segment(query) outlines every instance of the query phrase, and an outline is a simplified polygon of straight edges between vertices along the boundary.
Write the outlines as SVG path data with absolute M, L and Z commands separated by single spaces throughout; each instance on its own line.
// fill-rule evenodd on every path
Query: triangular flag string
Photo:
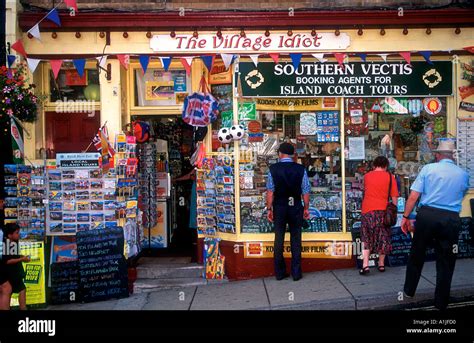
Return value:
M 84 59 L 76 59 L 72 61 L 80 77 L 82 78 L 84 74 L 86 60 Z
M 34 73 L 38 65 L 41 61 L 40 59 L 27 58 L 27 63 L 29 68 L 32 74 L 33 73 Z
M 168 71 L 169 67 L 171 63 L 171 59 L 173 58 L 170 57 L 159 57 L 163 67 L 165 71 Z
M 18 52 L 21 55 L 26 58 L 27 58 L 27 54 L 24 48 L 23 44 L 21 40 L 17 40 L 12 46 L 11 44 L 11 48 Z
M 37 24 L 33 26 L 28 32 L 30 34 L 35 38 L 41 41 L 41 36 L 39 28 L 39 24 Z
M 383 62 L 387 62 L 387 60 L 388 54 L 377 54 L 385 61 Z
M 220 54 L 226 69 L 227 70 L 229 68 L 233 61 L 234 55 L 232 54 L 227 54 L 221 53 L 223 54 Z
M 356 55 L 364 62 L 366 62 L 367 54 L 365 53 L 357 53 Z
M 409 64 L 411 63 L 411 52 L 399 52 L 400 56 Z
M 339 65 L 344 66 L 344 61 L 347 56 L 347 54 L 343 53 L 334 53 L 335 58 L 337 61 Z
M 214 63 L 214 60 L 215 56 L 213 55 L 209 55 L 205 56 L 201 56 L 201 58 L 203 61 L 209 72 L 210 72 Z
M 279 60 L 279 55 L 281 54 L 277 53 L 270 53 L 269 56 L 271 57 L 275 64 L 278 64 Z
M 290 56 L 294 67 L 296 70 L 299 66 L 301 61 L 302 55 L 301 53 L 290 53 Z
M 251 59 L 255 66 L 256 67 L 258 66 L 258 62 L 259 54 L 251 54 L 253 55 L 249 55 L 250 59 Z
M 150 56 L 146 55 L 141 55 L 140 54 L 139 59 L 143 72 L 143 74 L 145 74 L 147 70 Z
M 65 3 L 68 8 L 72 8 L 77 12 L 78 12 L 78 8 L 77 5 L 76 0 L 64 0 Z
M 123 66 L 127 71 L 129 66 L 130 60 L 130 55 L 126 54 L 120 54 L 116 56 L 122 66 Z
M 320 63 L 324 63 L 328 60 L 324 58 L 324 55 L 326 54 L 322 53 L 318 53 L 316 54 L 312 54 L 313 57 L 317 59 Z
M 419 53 L 423 56 L 426 62 L 432 65 L 433 65 L 433 63 L 430 59 L 432 52 L 430 51 L 420 51 Z
M 180 60 L 182 64 L 186 71 L 186 74 L 189 76 L 191 73 L 191 67 L 186 58 L 180 58 Z
M 96 57 L 97 60 L 101 68 L 106 69 L 107 61 L 108 56 L 107 55 L 103 55 L 103 56 Z
M 14 55 L 7 55 L 7 58 L 8 68 L 11 68 L 14 63 L 16 59 L 16 56 Z
M 50 60 L 51 68 L 53 72 L 54 78 L 56 79 L 58 75 L 62 65 L 63 61 L 64 60 Z
M 59 14 L 56 7 L 55 7 L 46 15 L 46 19 L 47 19 L 55 23 L 56 25 L 61 26 L 61 21 L 59 17 Z

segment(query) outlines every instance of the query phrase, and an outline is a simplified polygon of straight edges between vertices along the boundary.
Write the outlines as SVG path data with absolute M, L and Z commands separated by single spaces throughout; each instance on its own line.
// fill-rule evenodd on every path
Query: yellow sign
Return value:
M 26 276 L 25 275 L 24 283 L 26 287 L 26 305 L 37 305 L 46 303 L 45 278 L 44 247 L 44 242 L 20 242 L 20 255 L 30 256 L 30 262 L 23 264 Z M 18 306 L 18 294 L 12 295 L 11 306 Z
M 352 242 L 347 242 L 319 241 L 317 242 L 302 242 L 302 258 L 317 258 L 340 259 L 351 259 L 351 252 Z M 273 242 L 247 242 L 244 246 L 244 258 L 273 258 Z M 284 257 L 291 257 L 291 248 L 289 242 L 285 242 L 284 249 Z
M 157 100 L 175 100 L 174 87 L 174 81 L 146 81 L 146 100 L 150 101 Z
M 256 106 L 256 110 L 281 111 L 316 111 L 332 109 L 332 110 L 337 109 L 338 102 L 326 101 L 322 98 L 255 98 Z
M 219 62 L 214 64 L 209 75 L 209 84 L 231 84 L 232 82 L 232 75 L 231 70 L 230 68 L 226 69 L 224 64 Z

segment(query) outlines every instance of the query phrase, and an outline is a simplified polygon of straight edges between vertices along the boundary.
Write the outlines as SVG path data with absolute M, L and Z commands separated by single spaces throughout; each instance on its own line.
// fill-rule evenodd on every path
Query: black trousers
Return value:
M 435 307 L 442 310 L 448 306 L 452 278 L 455 266 L 456 256 L 456 246 L 458 243 L 458 239 L 460 227 L 460 221 L 459 214 L 455 212 L 449 211 L 423 206 L 418 212 L 416 219 L 415 230 L 410 253 L 407 265 L 404 289 L 405 293 L 410 296 L 414 295 L 420 278 L 425 258 L 425 252 L 428 245 L 433 245 L 435 249 L 436 259 L 436 278 L 435 301 Z
M 276 277 L 283 277 L 286 273 L 286 268 L 283 255 L 285 234 L 287 224 L 288 224 L 290 233 L 291 249 L 292 260 L 291 261 L 291 273 L 293 277 L 298 277 L 302 275 L 301 265 L 302 235 L 303 211 L 303 206 L 274 205 L 273 209 L 275 237 L 274 244 L 274 264 Z

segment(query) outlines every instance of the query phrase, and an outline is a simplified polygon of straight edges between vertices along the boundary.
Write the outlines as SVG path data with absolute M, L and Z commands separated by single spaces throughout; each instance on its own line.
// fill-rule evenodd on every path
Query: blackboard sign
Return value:
M 115 227 L 86 231 L 78 232 L 76 236 L 79 265 L 80 290 L 83 302 L 88 302 L 105 300 L 113 298 L 117 298 L 128 297 L 128 277 L 126 261 L 123 254 L 124 244 L 124 235 L 122 227 Z
M 458 249 L 458 254 L 457 258 L 470 258 L 474 257 L 473 235 L 473 229 L 474 223 L 470 217 L 461 218 L 461 226 L 459 234 Z
M 52 304 L 64 304 L 76 302 L 80 302 L 81 298 L 79 292 L 79 266 L 77 261 L 71 261 L 73 262 L 51 263 L 51 283 L 52 289 L 51 300 Z
M 407 235 L 401 231 L 401 227 L 393 227 L 392 230 L 391 241 L 392 239 L 392 253 L 388 257 L 389 264 L 391 267 L 396 266 L 402 266 L 407 264 L 409 254 L 411 246 L 411 235 Z

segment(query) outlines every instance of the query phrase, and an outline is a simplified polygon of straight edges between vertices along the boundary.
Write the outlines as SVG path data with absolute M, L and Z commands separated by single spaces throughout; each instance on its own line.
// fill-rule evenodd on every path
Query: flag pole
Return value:
M 86 153 L 92 145 L 93 143 L 93 139 L 85 150 L 83 150 L 83 153 Z M 99 131 L 103 131 L 101 130 L 106 126 L 107 122 L 106 120 L 105 122 L 99 129 Z

